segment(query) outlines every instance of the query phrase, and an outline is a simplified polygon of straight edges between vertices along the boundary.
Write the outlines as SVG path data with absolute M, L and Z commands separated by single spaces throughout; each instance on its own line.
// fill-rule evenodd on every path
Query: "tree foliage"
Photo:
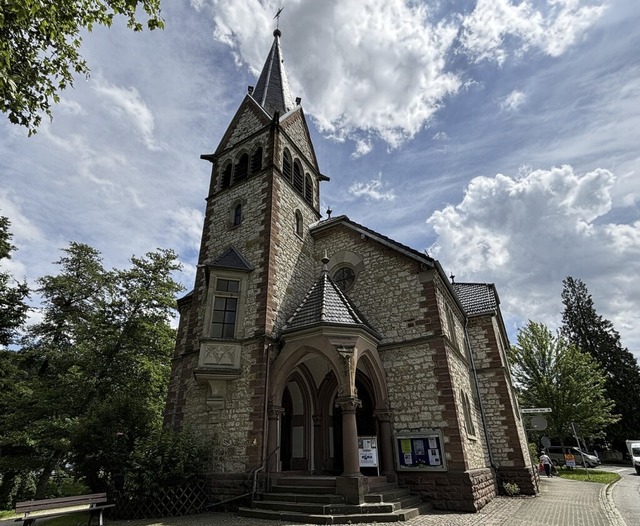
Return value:
M 606 380 L 605 385 L 607 397 L 615 403 L 615 412 L 621 415 L 621 419 L 607 428 L 607 436 L 616 449 L 625 451 L 624 439 L 640 436 L 640 368 L 633 354 L 622 346 L 619 334 L 610 321 L 597 314 L 593 300 L 584 282 L 569 276 L 563 282 L 562 300 L 564 305 L 562 333 L 568 340 L 582 351 L 592 356 L 604 372 Z
M 545 417 L 549 424 L 547 434 L 561 440 L 571 435 L 571 422 L 578 423 L 583 438 L 592 439 L 602 436 L 607 425 L 618 419 L 612 413 L 613 403 L 606 398 L 604 388 L 605 379 L 596 362 L 588 355 L 567 342 L 562 336 L 554 336 L 545 325 L 529 321 L 528 325 L 518 331 L 517 342 L 510 350 L 510 361 L 521 404 L 526 407 L 549 407 L 553 411 Z
M 9 272 L 4 272 L 0 271 L 0 347 L 7 346 L 13 342 L 18 331 L 23 324 L 27 316 L 28 306 L 26 302 L 29 292 L 26 283 L 17 282 Z M 9 230 L 10 222 L 6 217 L 0 216 L 0 263 L 11 258 L 11 253 L 15 248 L 11 243 L 12 235 Z
M 175 333 L 170 324 L 177 294 L 181 288 L 171 276 L 179 267 L 172 251 L 158 250 L 140 258 L 132 257 L 130 268 L 105 270 L 98 251 L 84 244 L 71 243 L 58 263 L 61 272 L 39 279 L 43 310 L 40 322 L 28 328 L 21 350 L 2 357 L 12 366 L 13 391 L 0 396 L 0 446 L 2 450 L 0 470 L 13 470 L 21 464 L 25 470 L 38 473 L 35 497 L 44 497 L 50 474 L 72 466 L 75 475 L 83 477 L 92 490 L 104 489 L 111 484 L 114 474 L 125 472 L 128 455 L 138 441 L 159 427 L 165 398 Z
M 88 64 L 81 56 L 82 30 L 91 31 L 95 25 L 111 26 L 116 15 L 123 15 L 127 19 L 129 27 L 138 32 L 144 27 L 136 16 L 140 7 L 147 15 L 146 25 L 150 30 L 164 26 L 160 14 L 160 0 L 0 0 L 0 109 L 12 123 L 27 127 L 30 134 L 34 133 L 39 125 L 43 113 L 51 116 L 51 103 L 59 101 L 59 92 L 73 85 L 74 73 L 87 76 L 89 72 Z

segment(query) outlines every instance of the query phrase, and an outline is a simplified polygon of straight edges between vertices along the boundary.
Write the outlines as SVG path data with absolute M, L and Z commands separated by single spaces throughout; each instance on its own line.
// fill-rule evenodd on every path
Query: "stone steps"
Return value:
M 313 524 L 339 524 L 373 522 L 391 522 L 406 521 L 431 509 L 430 505 L 422 503 L 419 496 L 412 495 L 408 489 L 398 488 L 397 484 L 388 482 L 385 477 L 369 477 L 369 493 L 365 495 L 363 504 L 347 504 L 344 497 L 335 493 L 336 489 L 334 477 L 282 477 L 268 492 L 261 494 L 261 500 L 255 501 L 252 508 L 239 508 L 238 515 L 245 517 L 273 520 L 282 520 Z

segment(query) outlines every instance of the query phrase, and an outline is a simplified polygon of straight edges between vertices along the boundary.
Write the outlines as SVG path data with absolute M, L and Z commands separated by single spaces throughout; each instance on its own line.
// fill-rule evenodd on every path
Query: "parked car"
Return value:
M 584 461 L 585 467 L 595 467 L 602 463 L 600 459 L 596 456 L 590 454 L 584 453 L 577 447 L 565 446 L 564 448 L 560 446 L 551 446 L 547 449 L 547 453 L 554 465 L 565 465 L 565 454 L 574 455 L 576 466 L 580 466 L 583 465 L 583 457 Z

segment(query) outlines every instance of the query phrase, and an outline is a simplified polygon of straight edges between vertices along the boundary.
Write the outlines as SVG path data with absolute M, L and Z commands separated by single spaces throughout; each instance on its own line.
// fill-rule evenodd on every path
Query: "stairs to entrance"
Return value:
M 270 491 L 260 495 L 261 499 L 253 502 L 253 508 L 239 508 L 238 515 L 246 517 L 275 520 L 283 520 L 314 524 L 339 524 L 373 522 L 392 522 L 408 520 L 431 509 L 430 505 L 422 503 L 419 496 L 411 495 L 409 490 L 399 488 L 396 483 L 389 483 L 385 477 L 368 477 L 369 492 L 364 498 L 365 503 L 358 505 L 346 504 L 344 496 L 336 494 L 336 477 L 308 476 L 282 477 L 272 486 Z

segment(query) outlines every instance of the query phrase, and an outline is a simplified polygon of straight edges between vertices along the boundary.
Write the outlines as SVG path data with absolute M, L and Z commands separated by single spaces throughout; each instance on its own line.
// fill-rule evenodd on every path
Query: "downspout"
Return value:
M 498 475 L 499 471 L 499 466 L 496 465 L 493 455 L 490 442 L 490 437 L 488 428 L 486 415 L 482 398 L 480 391 L 476 367 L 468 331 L 468 317 L 465 316 L 465 324 L 464 328 L 465 338 L 474 379 L 475 387 L 480 407 L 480 411 L 487 448 L 490 464 Z
M 270 352 L 272 344 L 270 343 L 265 346 L 265 365 L 266 369 L 265 374 L 264 399 L 263 416 L 263 435 L 262 460 L 261 464 L 264 466 L 267 457 L 268 439 L 267 441 L 268 425 L 268 402 L 269 398 L 268 394 L 270 373 Z
M 252 509 L 257 489 L 257 477 L 259 472 L 265 470 L 268 457 L 267 458 L 268 439 L 267 435 L 268 429 L 268 402 L 269 398 L 268 393 L 269 386 L 270 358 L 271 343 L 270 343 L 263 346 L 265 357 L 265 365 L 266 369 L 265 374 L 264 395 L 263 416 L 263 442 L 260 466 L 254 470 L 253 475 L 251 498 L 251 505 Z

